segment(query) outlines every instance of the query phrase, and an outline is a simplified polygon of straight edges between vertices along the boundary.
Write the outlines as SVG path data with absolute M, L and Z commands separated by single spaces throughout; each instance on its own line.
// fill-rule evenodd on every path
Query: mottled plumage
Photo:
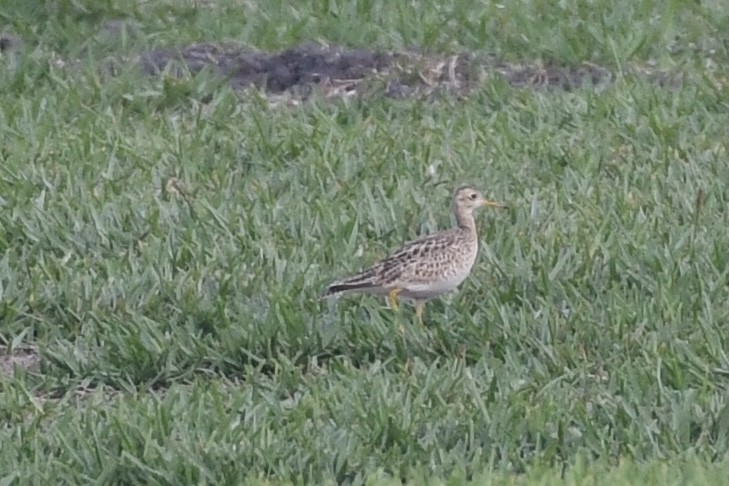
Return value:
M 364 271 L 331 284 L 327 288 L 324 297 L 348 293 L 364 293 L 388 296 L 391 306 L 397 310 L 397 297 L 401 297 L 415 304 L 418 318 L 422 323 L 422 312 L 424 304 L 429 300 L 456 289 L 469 274 L 477 256 L 478 250 L 478 240 L 473 212 L 480 206 L 506 207 L 505 205 L 486 200 L 478 191 L 469 186 L 462 186 L 454 192 L 452 207 L 457 222 L 454 228 L 417 239 L 407 243 L 387 257 Z

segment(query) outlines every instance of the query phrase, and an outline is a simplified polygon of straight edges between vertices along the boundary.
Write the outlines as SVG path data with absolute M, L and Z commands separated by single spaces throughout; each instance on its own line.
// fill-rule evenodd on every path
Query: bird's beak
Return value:
M 493 207 L 498 208 L 502 208 L 504 209 L 509 207 L 505 204 L 504 204 L 497 202 L 484 199 L 482 199 L 481 204 L 485 206 Z

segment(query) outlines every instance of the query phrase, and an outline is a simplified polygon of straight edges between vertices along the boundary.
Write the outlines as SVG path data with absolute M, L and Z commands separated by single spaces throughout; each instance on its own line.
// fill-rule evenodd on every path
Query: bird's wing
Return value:
M 448 258 L 452 234 L 448 231 L 420 238 L 409 242 L 372 266 L 360 272 L 330 284 L 325 291 L 324 295 L 332 295 L 344 292 L 377 288 L 385 288 L 398 285 L 403 282 L 416 283 L 422 280 L 428 280 L 423 275 L 424 261 L 441 262 Z
M 446 258 L 450 247 L 449 232 L 431 235 L 411 241 L 395 251 L 387 257 L 374 265 L 372 269 L 382 282 L 392 283 L 402 279 L 417 279 L 418 275 L 417 269 L 426 261 L 441 261 Z

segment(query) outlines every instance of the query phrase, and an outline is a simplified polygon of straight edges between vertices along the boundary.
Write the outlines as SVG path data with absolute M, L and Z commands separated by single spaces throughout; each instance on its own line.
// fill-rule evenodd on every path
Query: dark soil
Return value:
M 241 89 L 253 86 L 275 94 L 290 92 L 308 95 L 313 87 L 322 88 L 327 96 L 352 94 L 374 84 L 381 86 L 386 96 L 401 97 L 416 94 L 428 94 L 444 90 L 464 94 L 485 79 L 499 77 L 511 85 L 519 88 L 572 90 L 585 86 L 603 85 L 612 82 L 615 77 L 609 69 L 588 62 L 578 66 L 564 66 L 553 63 L 507 63 L 485 54 L 473 53 L 450 56 L 442 56 L 411 52 L 390 52 L 304 44 L 276 53 L 270 53 L 228 45 L 201 43 L 178 49 L 154 50 L 141 54 L 141 66 L 145 73 L 157 75 L 167 68 L 178 74 L 184 69 L 194 74 L 210 67 L 221 75 L 227 77 L 234 88 Z M 667 74 L 643 69 L 635 70 L 634 74 L 645 76 L 662 85 L 678 83 Z
M 170 61 L 182 61 L 192 73 L 196 73 L 209 66 L 215 67 L 220 74 L 229 78 L 234 88 L 243 88 L 254 86 L 278 93 L 303 85 L 328 83 L 334 80 L 359 80 L 388 69 L 392 63 L 392 55 L 363 49 L 353 50 L 346 50 L 342 48 L 322 48 L 311 45 L 303 45 L 274 54 L 229 46 L 210 44 L 196 44 L 179 51 L 173 50 L 150 51 L 142 56 L 142 65 L 145 72 L 152 74 L 160 72 Z
M 143 72 L 157 77 L 164 72 L 180 77 L 186 72 L 196 74 L 206 69 L 227 79 L 234 89 L 258 88 L 271 94 L 305 98 L 315 90 L 329 97 L 371 94 L 380 94 L 390 97 L 427 96 L 444 92 L 462 96 L 490 79 L 501 79 L 512 86 L 525 89 L 574 90 L 583 87 L 607 85 L 617 78 L 609 68 L 586 62 L 575 67 L 549 62 L 532 62 L 510 63 L 484 53 L 474 52 L 448 56 L 412 51 L 390 52 L 362 48 L 357 49 L 306 43 L 273 54 L 232 44 L 199 43 L 180 48 L 152 50 L 141 53 L 136 59 Z M 677 75 L 643 67 L 633 66 L 623 70 L 623 75 L 644 78 L 663 86 L 676 87 L 681 83 Z M 113 40 L 123 31 L 136 36 L 137 26 L 123 21 L 109 21 L 101 27 L 100 34 Z M 9 32 L 0 32 L 0 54 L 22 51 L 23 40 Z M 104 72 L 112 75 L 129 62 L 130 58 L 119 56 L 106 59 Z M 58 64 L 72 69 L 77 60 L 59 60 Z

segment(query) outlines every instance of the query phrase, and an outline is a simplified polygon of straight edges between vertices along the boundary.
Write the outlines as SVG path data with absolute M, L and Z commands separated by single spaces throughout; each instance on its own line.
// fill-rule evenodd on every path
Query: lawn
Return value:
M 63 0 L 56 2 L 0 0 L 0 419 L 0 484 L 269 484 L 292 483 L 441 484 L 727 484 L 729 473 L 729 12 L 720 0 L 702 2 L 630 0 L 479 2 L 460 0 L 177 1 Z M 369 265 L 405 241 L 451 225 L 451 191 L 465 181 L 511 207 L 506 211 L 482 210 L 477 218 L 482 250 L 472 273 L 458 292 L 427 304 L 422 327 L 409 306 L 394 312 L 380 298 L 355 296 L 324 302 L 318 296 L 330 281 Z M 306 44 L 400 54 L 378 73 L 294 87 L 266 84 L 245 90 L 211 68 L 139 69 L 140 58 L 203 43 L 258 49 L 263 55 Z M 551 75 L 578 76 L 568 87 Z M 600 79 L 582 82 L 584 72 L 602 73 Z

